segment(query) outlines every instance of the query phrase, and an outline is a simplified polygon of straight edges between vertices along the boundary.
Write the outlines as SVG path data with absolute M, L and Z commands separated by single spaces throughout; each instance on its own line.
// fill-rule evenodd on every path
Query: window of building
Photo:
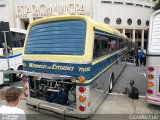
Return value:
M 135 4 L 136 6 L 143 7 L 143 5 L 139 4 Z
M 148 39 L 148 33 L 146 31 L 144 34 L 144 39 Z
M 138 26 L 139 25 L 141 25 L 141 20 L 139 18 L 137 21 Z
M 138 32 L 137 36 L 138 35 L 137 37 L 139 38 L 137 39 L 141 39 L 142 35 L 141 36 L 141 32 Z
M 107 16 L 104 20 L 104 23 L 109 24 L 110 22 L 110 20 Z
M 121 24 L 122 21 L 121 18 L 117 18 L 116 21 L 117 24 Z
M 147 8 L 151 8 L 151 6 L 144 5 L 146 6 L 143 7 Z
M 153 6 L 152 9 L 156 10 L 155 6 L 154 8 Z
M 123 4 L 123 2 L 114 2 L 114 4 Z
M 4 4 L 0 4 L 0 7 L 5 7 L 7 5 Z
M 125 34 L 128 38 L 132 38 L 131 33 L 125 33 Z
M 132 5 L 133 6 L 135 4 L 131 3 L 126 3 L 126 5 Z
M 132 23 L 132 19 L 128 19 L 127 21 L 128 25 L 131 25 Z
M 146 26 L 149 26 L 149 20 L 146 21 Z
M 101 1 L 101 3 L 107 3 L 111 4 L 113 2 L 111 1 Z

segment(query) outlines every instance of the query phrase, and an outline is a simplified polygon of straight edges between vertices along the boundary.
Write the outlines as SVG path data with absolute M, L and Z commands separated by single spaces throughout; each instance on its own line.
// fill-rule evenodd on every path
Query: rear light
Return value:
M 80 105 L 79 108 L 80 111 L 84 111 L 86 109 L 84 105 Z
M 27 80 L 27 79 L 24 75 L 22 78 L 23 82 L 25 82 L 26 84 Z
M 83 87 L 79 87 L 79 90 L 82 94 L 85 90 L 85 88 Z
M 153 94 L 153 91 L 151 90 L 147 90 L 148 95 L 149 94 Z
M 28 94 L 26 93 L 23 94 L 25 95 L 23 96 L 28 97 Z
M 147 86 L 149 87 L 153 87 L 153 82 L 147 82 Z
M 148 78 L 151 79 L 155 78 L 154 77 L 152 74 L 148 74 Z
M 82 76 L 81 75 L 78 79 L 80 83 L 84 83 L 85 82 L 85 78 Z
M 79 101 L 81 102 L 83 102 L 87 99 L 83 96 L 79 96 Z
M 28 89 L 27 86 L 24 86 L 23 89 L 24 91 Z
M 148 71 L 153 72 L 154 71 L 154 67 L 148 67 Z

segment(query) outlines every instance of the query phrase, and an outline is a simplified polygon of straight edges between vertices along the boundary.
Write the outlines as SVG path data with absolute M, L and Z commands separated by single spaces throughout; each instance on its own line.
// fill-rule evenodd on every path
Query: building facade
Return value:
M 67 1 L 63 0 L 35 0 L 37 1 L 31 0 L 0 0 L 0 12 L 2 13 L 0 16 L 0 21 L 7 21 L 9 22 L 11 27 L 21 28 L 23 29 L 27 29 L 28 24 L 34 20 L 41 18 L 53 16 L 66 15 L 71 15 L 78 14 L 90 16 L 90 17 L 99 22 L 103 22 L 107 24 L 109 24 L 116 28 L 121 32 L 126 35 L 135 43 L 137 47 L 142 49 L 146 49 L 147 45 L 148 34 L 149 24 L 150 15 L 154 12 L 155 3 L 159 1 L 157 0 L 71 0 Z

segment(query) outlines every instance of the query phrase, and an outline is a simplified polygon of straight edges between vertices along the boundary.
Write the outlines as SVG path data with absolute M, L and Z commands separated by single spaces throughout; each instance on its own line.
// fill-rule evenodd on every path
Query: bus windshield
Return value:
M 40 24 L 35 25 L 32 27 L 31 28 L 28 36 L 25 50 L 25 54 L 49 54 L 68 55 L 83 55 L 84 53 L 85 44 L 86 32 L 86 22 L 82 20 L 60 20 L 62 21 L 57 21 L 47 22 Z

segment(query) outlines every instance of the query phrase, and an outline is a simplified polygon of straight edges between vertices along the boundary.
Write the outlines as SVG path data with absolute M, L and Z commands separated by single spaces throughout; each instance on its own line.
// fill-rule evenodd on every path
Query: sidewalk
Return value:
M 118 95 L 108 95 L 96 113 L 93 117 L 92 120 L 110 120 L 127 120 L 132 119 L 129 117 L 133 117 L 130 115 L 137 114 L 160 114 L 160 106 L 148 105 L 144 98 L 140 98 L 136 100 L 133 100 L 124 95 L 120 95 L 116 94 Z M 160 115 L 159 118 L 160 120 Z M 151 119 L 146 119 L 149 120 Z

